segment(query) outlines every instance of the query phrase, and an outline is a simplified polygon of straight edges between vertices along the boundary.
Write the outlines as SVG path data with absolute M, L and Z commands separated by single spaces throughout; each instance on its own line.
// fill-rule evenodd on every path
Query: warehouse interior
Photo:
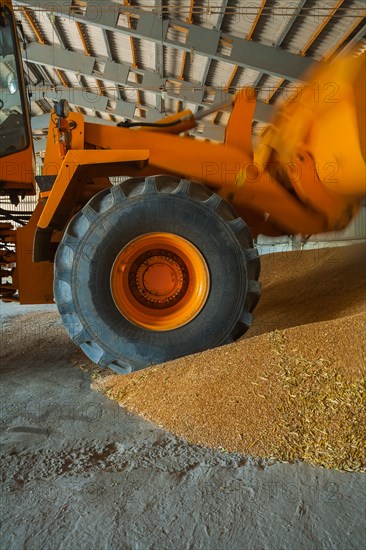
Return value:
M 34 304 L 5 289 L 13 285 L 8 271 L 2 271 L 1 346 L 2 532 L 0 542 L 5 549 L 127 548 L 136 549 L 305 549 L 362 548 L 366 539 L 365 373 L 366 285 L 366 201 L 359 195 L 356 215 L 340 228 L 313 233 L 254 234 L 254 246 L 261 261 L 261 296 L 245 335 L 223 341 L 219 348 L 202 347 L 125 375 L 122 368 L 106 367 L 65 331 L 58 312 L 75 320 L 74 311 L 63 311 L 53 298 Z M 366 52 L 365 0 L 251 0 L 112 0 L 12 0 L 23 67 L 37 177 L 48 177 L 47 153 L 54 138 L 55 109 L 65 99 L 72 115 L 114 132 L 117 125 L 132 132 L 146 124 L 157 124 L 188 109 L 197 120 L 183 135 L 200 143 L 224 144 L 234 98 L 243 88 L 252 90 L 253 116 L 249 140 L 254 148 L 271 133 L 277 110 L 300 98 L 309 72 L 337 63 L 346 56 L 361 59 Z M 0 223 L 11 223 L 13 229 L 25 229 L 41 200 L 47 203 L 48 191 L 36 186 L 35 193 L 13 194 L 0 190 Z M 314 104 L 337 106 L 339 88 L 338 80 L 309 84 Z M 15 68 L 1 55 L 1 88 L 11 102 Z M 109 177 L 112 191 L 127 189 L 130 175 Z M 1 254 L 15 253 L 14 242 L 10 238 Z M 56 296 L 67 296 L 61 277 Z M 206 321 L 203 331 L 208 340 L 213 329 Z M 70 224 L 64 239 L 77 233 Z M 75 228 L 85 222 L 76 214 Z M 63 270 L 69 260 L 59 259 Z M 23 256 L 33 254 L 25 247 Z

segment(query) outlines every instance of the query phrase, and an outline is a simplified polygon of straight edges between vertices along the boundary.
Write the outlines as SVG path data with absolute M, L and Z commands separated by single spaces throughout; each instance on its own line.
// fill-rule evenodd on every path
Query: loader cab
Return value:
M 0 9 L 0 193 L 4 193 L 4 189 L 21 190 L 33 189 L 34 173 L 34 159 L 29 116 L 18 40 L 16 27 L 10 1 L 2 3 Z

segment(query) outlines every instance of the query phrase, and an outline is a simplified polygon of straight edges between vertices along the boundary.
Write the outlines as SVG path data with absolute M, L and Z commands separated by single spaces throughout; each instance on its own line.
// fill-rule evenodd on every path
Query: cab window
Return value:
M 23 95 L 23 87 L 21 81 L 18 54 L 14 24 L 11 12 L 6 6 L 1 9 L 0 22 L 0 158 L 23 150 L 29 147 L 29 136 L 27 123 L 27 119 L 25 115 L 25 103 Z

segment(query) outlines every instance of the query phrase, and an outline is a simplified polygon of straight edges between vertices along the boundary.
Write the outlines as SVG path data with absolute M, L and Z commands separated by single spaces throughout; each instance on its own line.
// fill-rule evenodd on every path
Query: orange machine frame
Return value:
M 364 84 L 363 59 L 359 58 L 340 62 L 308 78 L 317 79 L 318 86 L 326 87 L 331 74 L 338 84 L 337 104 L 315 103 L 311 101 L 311 87 L 304 87 L 299 100 L 294 100 L 278 111 L 271 130 L 266 134 L 254 151 L 251 142 L 251 126 L 255 105 L 254 95 L 252 89 L 244 89 L 235 96 L 232 110 L 226 129 L 224 144 L 220 144 L 172 134 L 194 127 L 196 123 L 192 114 L 178 113 L 184 122 L 177 128 L 130 129 L 84 123 L 82 115 L 73 114 L 64 128 L 56 129 L 51 119 L 44 168 L 45 173 L 57 176 L 52 191 L 42 196 L 48 199 L 37 227 L 43 230 L 63 228 L 72 209 L 85 192 L 92 192 L 89 184 L 110 185 L 104 176 L 144 176 L 163 173 L 198 181 L 212 188 L 229 201 L 246 220 L 254 234 L 311 234 L 345 228 L 358 209 L 360 198 L 365 194 L 364 165 L 359 114 L 361 106 L 357 90 Z M 336 175 L 328 177 L 327 169 L 336 163 Z M 175 114 L 160 121 L 166 123 L 177 118 Z M 344 123 L 341 128 L 336 127 L 339 119 Z

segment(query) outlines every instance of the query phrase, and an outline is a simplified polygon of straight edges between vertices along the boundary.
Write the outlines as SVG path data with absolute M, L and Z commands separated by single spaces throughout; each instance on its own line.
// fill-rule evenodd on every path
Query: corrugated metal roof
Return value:
M 187 54 L 185 60 L 185 64 L 183 73 L 184 75 L 184 80 L 194 83 L 201 84 L 203 79 L 206 65 L 206 59 L 208 58 L 193 52 Z
M 133 39 L 135 49 L 136 63 L 139 68 L 147 70 L 155 70 L 156 66 L 155 52 L 155 48 L 153 44 L 149 41 L 136 38 Z
M 63 17 L 57 17 L 57 22 L 59 25 L 62 36 L 62 39 L 64 47 L 72 51 L 83 51 L 83 45 L 79 34 L 77 30 L 75 22 L 71 19 Z
M 112 32 L 108 32 L 108 36 L 111 50 L 113 57 L 113 61 L 120 63 L 126 63 L 132 65 L 133 62 L 131 49 L 130 38 L 128 35 L 123 35 L 123 34 L 111 31 Z
M 106 43 L 104 37 L 103 29 L 96 26 L 92 28 L 87 26 L 88 25 L 83 25 L 83 30 L 88 46 L 91 55 L 97 57 L 108 58 L 108 53 Z

